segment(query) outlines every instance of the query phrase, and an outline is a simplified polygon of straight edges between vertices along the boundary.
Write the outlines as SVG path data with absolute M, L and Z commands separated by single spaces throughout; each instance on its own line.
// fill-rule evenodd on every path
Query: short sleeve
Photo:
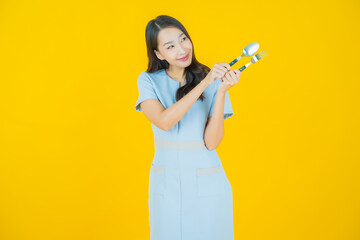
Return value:
M 149 76 L 146 72 L 143 71 L 139 76 L 137 80 L 138 89 L 139 95 L 137 101 L 135 105 L 135 109 L 140 112 L 142 112 L 142 110 L 140 106 L 140 103 L 148 99 L 154 99 L 159 100 L 153 87 L 151 80 Z
M 224 119 L 226 119 L 230 117 L 234 114 L 231 103 L 230 98 L 228 91 L 226 91 L 225 94 L 224 112 Z M 217 94 L 217 90 L 219 83 L 220 85 L 220 79 L 217 84 L 215 86 L 214 94 L 212 100 L 209 113 L 209 117 L 212 116 L 213 111 L 216 99 Z

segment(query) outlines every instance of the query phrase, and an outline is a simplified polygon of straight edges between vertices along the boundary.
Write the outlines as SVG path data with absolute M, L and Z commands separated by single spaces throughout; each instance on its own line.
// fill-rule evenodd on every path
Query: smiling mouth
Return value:
M 177 60 L 186 60 L 189 56 L 189 54 L 188 54 L 184 57 Z

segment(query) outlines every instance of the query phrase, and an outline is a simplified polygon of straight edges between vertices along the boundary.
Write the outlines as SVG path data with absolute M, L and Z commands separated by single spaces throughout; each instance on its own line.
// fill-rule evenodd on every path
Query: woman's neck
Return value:
M 170 66 L 169 68 L 165 70 L 169 76 L 175 80 L 180 82 L 183 83 L 186 77 L 185 74 L 184 68 L 173 68 Z

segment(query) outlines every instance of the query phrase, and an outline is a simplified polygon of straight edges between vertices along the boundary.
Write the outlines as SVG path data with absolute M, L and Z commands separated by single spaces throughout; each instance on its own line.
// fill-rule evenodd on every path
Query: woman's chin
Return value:
M 191 59 L 187 61 L 182 64 L 181 63 L 181 67 L 186 67 L 190 66 L 192 61 L 191 60 Z

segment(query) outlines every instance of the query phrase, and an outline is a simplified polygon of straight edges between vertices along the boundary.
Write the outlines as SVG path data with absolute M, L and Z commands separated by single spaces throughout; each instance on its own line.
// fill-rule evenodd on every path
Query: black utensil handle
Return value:
M 239 69 L 240 71 L 241 72 L 247 68 L 245 65 Z
M 238 60 L 236 59 L 232 61 L 229 65 L 231 66 L 235 64 Z

